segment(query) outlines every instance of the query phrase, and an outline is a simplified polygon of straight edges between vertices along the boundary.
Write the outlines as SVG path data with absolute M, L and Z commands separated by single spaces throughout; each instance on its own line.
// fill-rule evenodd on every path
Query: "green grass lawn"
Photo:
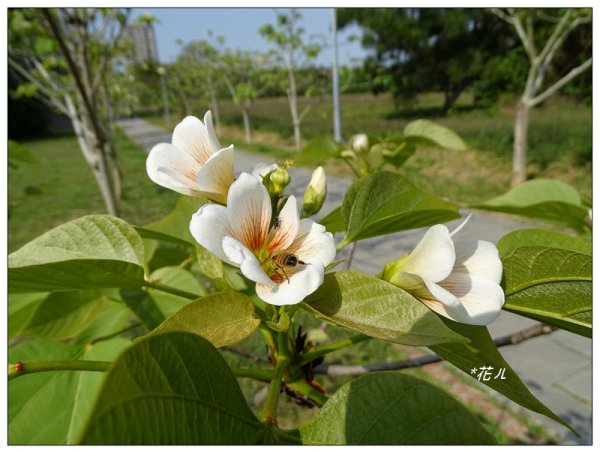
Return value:
M 8 196 L 9 204 L 8 229 L 8 251 L 12 252 L 29 241 L 53 227 L 72 219 L 85 215 L 105 212 L 104 204 L 92 173 L 84 159 L 74 136 L 66 135 L 21 143 L 34 155 L 38 162 L 34 164 L 22 163 L 18 169 L 10 169 L 8 177 Z M 178 194 L 158 186 L 148 179 L 145 168 L 146 153 L 144 149 L 134 144 L 119 129 L 116 144 L 122 166 L 124 198 L 120 204 L 123 219 L 134 224 L 144 224 L 161 217 L 174 207 Z

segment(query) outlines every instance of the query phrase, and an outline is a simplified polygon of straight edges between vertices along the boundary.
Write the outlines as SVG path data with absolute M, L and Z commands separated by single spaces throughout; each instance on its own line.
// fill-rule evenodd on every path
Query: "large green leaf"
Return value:
M 504 379 L 497 379 L 481 380 L 482 383 L 504 395 L 525 408 L 537 412 L 553 419 L 572 430 L 572 427 L 537 399 L 529 390 L 510 366 L 504 359 L 498 350 L 486 327 L 469 325 L 455 322 L 444 318 L 444 323 L 453 330 L 471 340 L 469 344 L 452 343 L 429 346 L 431 350 L 470 376 L 474 378 L 473 370 L 477 370 L 481 367 L 492 367 L 494 375 L 504 369 Z
M 326 275 L 323 285 L 315 292 L 305 299 L 305 304 L 320 317 L 347 328 L 355 330 L 373 337 L 408 345 L 428 345 L 466 340 L 445 326 L 438 316 L 411 295 L 399 288 L 386 282 L 355 271 L 340 271 Z
M 174 266 L 168 266 L 156 270 L 151 274 L 150 279 L 155 282 L 200 296 L 206 295 L 206 289 L 201 285 L 193 274 L 185 269 Z M 147 291 L 155 301 L 157 305 L 165 317 L 171 316 L 184 306 L 190 303 L 190 299 L 155 289 L 149 288 Z
M 561 181 L 548 179 L 537 179 L 523 183 L 500 196 L 474 206 L 475 208 L 508 213 L 529 217 L 534 217 L 548 219 L 564 223 L 580 231 L 591 224 L 588 217 L 588 208 L 583 204 L 580 196 L 573 187 Z
M 347 191 L 342 206 L 342 211 L 346 228 L 346 241 L 351 242 L 372 237 L 391 233 L 445 222 L 460 217 L 457 205 L 431 196 L 419 190 L 408 181 L 397 174 L 389 172 L 378 172 L 355 182 Z
M 83 444 L 116 444 L 120 445 L 143 444 L 256 444 L 264 433 L 264 427 L 257 419 L 249 407 L 233 375 L 218 351 L 207 340 L 193 334 L 181 332 L 167 332 L 162 334 L 149 336 L 128 349 L 114 364 L 109 371 L 82 439 Z
M 21 332 L 33 336 L 58 340 L 68 339 L 77 335 L 90 325 L 109 301 L 97 291 L 72 291 L 52 293 L 39 304 L 35 312 L 26 325 L 21 328 Z
M 581 335 L 591 337 L 592 329 L 592 253 L 591 244 L 561 233 L 539 230 L 521 230 L 508 234 L 499 241 L 498 247 L 504 270 L 504 278 L 503 282 L 506 298 L 504 309 L 545 322 Z
M 38 237 L 10 255 L 8 259 L 8 276 L 9 292 L 25 292 L 122 287 L 138 287 L 144 284 L 143 249 L 141 238 L 129 224 L 120 219 L 106 215 L 91 215 L 74 220 L 59 226 Z
M 404 131 L 404 135 L 410 143 L 419 143 L 432 144 L 447 149 L 457 151 L 462 151 L 467 149 L 467 147 L 461 138 L 452 130 L 431 121 L 421 119 L 410 122 L 406 125 Z
M 451 396 L 436 386 L 411 376 L 396 372 L 378 372 L 357 378 L 342 386 L 325 404 L 317 415 L 306 425 L 300 428 L 303 443 L 317 445 L 469 445 L 492 444 L 496 441 L 476 417 Z
M 193 245 L 197 244 L 191 235 L 189 228 L 192 215 L 196 213 L 201 206 L 207 203 L 206 199 L 187 196 L 180 196 L 174 209 L 161 219 L 152 223 L 148 224 L 142 227 L 149 232 L 144 232 L 145 237 L 149 237 L 151 231 L 161 234 L 151 238 L 164 240 L 169 236 Z
M 13 445 L 47 445 L 71 443 L 81 434 L 81 424 L 89 414 L 89 405 L 98 391 L 104 373 L 92 372 L 57 371 L 29 374 L 10 381 L 8 388 L 8 442 Z M 73 360 L 77 359 L 98 360 L 111 360 L 131 343 L 119 337 L 93 345 L 67 345 L 44 339 L 37 339 L 22 343 L 10 349 L 8 355 L 9 362 L 14 363 L 18 361 L 26 362 L 36 360 Z
M 261 322 L 254 315 L 254 304 L 248 296 L 235 292 L 222 292 L 208 295 L 186 305 L 156 328 L 151 335 L 168 331 L 181 331 L 194 333 L 207 339 L 216 347 L 221 347 L 239 342 L 254 332 Z

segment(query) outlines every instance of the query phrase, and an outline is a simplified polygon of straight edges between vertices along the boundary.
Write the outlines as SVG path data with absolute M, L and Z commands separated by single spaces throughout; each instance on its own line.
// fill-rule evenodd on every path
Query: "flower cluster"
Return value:
M 316 169 L 305 192 L 300 216 L 296 197 L 283 194 L 291 179 L 286 169 L 274 164 L 258 164 L 251 173 L 242 172 L 236 179 L 233 173 L 233 145 L 222 148 L 213 129 L 211 115 L 208 111 L 203 122 L 194 117 L 186 117 L 174 130 L 171 144 L 160 143 L 151 150 L 147 160 L 147 174 L 156 183 L 186 195 L 205 197 L 215 202 L 204 205 L 191 217 L 190 230 L 196 241 L 223 261 L 239 268 L 244 276 L 256 283 L 256 294 L 271 305 L 287 305 L 299 303 L 323 283 L 325 269 L 334 259 L 336 252 L 333 236 L 321 225 L 308 218 L 320 210 L 326 197 L 325 175 L 321 167 Z M 504 295 L 499 285 L 502 274 L 502 266 L 495 245 L 485 241 L 455 242 L 451 238 L 462 226 L 450 233 L 444 225 L 436 225 L 429 229 L 414 251 L 384 267 L 381 278 L 409 292 L 438 314 L 467 324 L 489 324 L 497 317 L 504 302 Z M 351 145 L 355 152 L 365 152 L 369 148 L 368 137 L 364 134 L 353 137 Z
M 191 219 L 190 230 L 197 242 L 225 262 L 240 268 L 243 275 L 256 283 L 256 293 L 263 300 L 274 305 L 297 304 L 323 284 L 325 267 L 334 259 L 336 252 L 333 235 L 309 218 L 300 218 L 296 198 L 290 195 L 277 213 L 273 212 L 272 195 L 285 199 L 282 194 L 289 181 L 287 171 L 276 165 L 259 164 L 252 173 L 241 173 L 236 180 L 233 175 L 233 145 L 222 149 L 213 129 L 210 112 L 206 113 L 203 123 L 195 117 L 187 117 L 175 128 L 171 144 L 158 144 L 151 151 L 147 160 L 147 172 L 154 182 L 183 194 L 209 198 L 217 203 L 204 205 Z M 317 191 L 325 185 L 323 170 L 318 168 L 307 190 L 309 202 L 307 206 L 311 214 L 317 212 L 326 196 Z

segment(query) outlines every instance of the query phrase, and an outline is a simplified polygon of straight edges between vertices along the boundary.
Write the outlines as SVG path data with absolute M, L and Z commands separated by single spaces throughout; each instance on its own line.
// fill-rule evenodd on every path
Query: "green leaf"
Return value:
M 52 293 L 39 304 L 35 312 L 21 331 L 32 336 L 57 340 L 62 340 L 74 337 L 90 325 L 106 305 L 108 301 L 98 291 L 70 291 Z
M 169 332 L 145 338 L 126 351 L 114 364 L 109 371 L 82 439 L 82 444 L 167 444 L 171 445 L 208 444 L 255 444 L 260 438 L 264 428 L 248 406 L 236 380 L 219 352 L 207 340 L 193 334 L 180 332 Z
M 152 273 L 150 277 L 152 281 L 174 288 L 178 289 L 202 296 L 206 295 L 206 290 L 198 281 L 192 273 L 184 269 L 173 266 L 169 266 L 158 269 Z M 169 317 L 184 306 L 190 303 L 190 299 L 178 296 L 162 291 L 151 288 L 149 287 L 148 292 L 154 300 L 156 304 L 165 317 Z
M 391 233 L 445 222 L 460 217 L 458 207 L 454 204 L 434 197 L 422 192 L 405 179 L 397 174 L 389 172 L 378 172 L 357 181 L 347 190 L 342 206 L 342 211 L 346 228 L 346 241 L 350 242 Z
M 481 445 L 494 444 L 495 440 L 476 417 L 446 392 L 435 386 L 417 378 L 396 372 L 376 372 L 357 378 L 342 386 L 325 404 L 317 415 L 306 425 L 300 428 L 303 444 L 324 445 Z
M 197 261 L 201 272 L 207 277 L 211 279 L 218 279 L 223 278 L 223 273 L 224 273 L 222 261 L 217 257 L 199 244 L 196 244 L 196 249 Z
M 326 230 L 332 233 L 344 231 L 345 229 L 344 217 L 342 213 L 342 208 L 339 206 L 323 217 L 317 222 L 324 226 Z
M 74 339 L 75 344 L 84 344 L 92 342 L 97 339 L 115 334 L 125 328 L 126 323 L 131 311 L 122 303 L 108 300 L 104 306 L 102 311 L 97 315 L 93 322 L 79 333 Z
M 460 137 L 453 131 L 432 121 L 420 119 L 409 123 L 405 126 L 404 135 L 409 141 L 417 144 L 422 141 L 428 144 L 433 144 L 442 148 L 457 151 L 462 151 L 467 149 L 466 145 Z
M 89 416 L 86 407 L 94 398 L 99 389 L 103 373 L 89 372 L 57 371 L 31 374 L 10 381 L 8 388 L 8 433 L 9 443 L 15 445 L 51 445 L 71 442 L 80 435 L 81 429 L 80 424 Z M 8 359 L 11 363 L 39 360 L 74 360 L 78 359 L 97 360 L 111 360 L 131 343 L 119 337 L 111 340 L 91 345 L 68 345 L 44 339 L 36 339 L 19 344 L 9 350 Z
M 186 305 L 150 333 L 153 335 L 167 331 L 182 331 L 196 334 L 208 339 L 216 348 L 237 343 L 252 334 L 261 322 L 254 315 L 254 304 L 248 296 L 234 292 L 223 292 L 208 295 Z
M 48 295 L 48 293 L 8 293 L 8 337 L 10 338 L 22 331 L 27 325 L 29 321 L 34 314 L 38 307 Z
M 581 231 L 591 223 L 588 216 L 588 208 L 584 206 L 577 191 L 569 185 L 561 181 L 548 179 L 537 179 L 523 183 L 500 196 L 474 206 L 473 208 L 502 212 L 524 216 L 547 219 L 561 222 Z
M 143 227 L 146 230 L 162 233 L 164 235 L 170 236 L 195 246 L 196 243 L 189 230 L 190 221 L 193 214 L 197 212 L 200 207 L 209 201 L 201 198 L 185 196 L 180 196 L 175 207 L 171 212 L 161 219 L 155 222 L 148 224 Z M 154 239 L 160 239 L 158 236 Z
M 8 259 L 8 276 L 9 292 L 24 292 L 121 287 L 138 287 L 144 284 L 143 249 L 141 238 L 129 224 L 122 220 L 108 215 L 91 215 L 74 220 L 59 226 L 38 237 L 10 255 Z
M 498 373 L 503 367 L 505 371 L 504 375 L 505 379 L 491 379 L 487 381 L 483 380 L 480 382 L 504 395 L 521 406 L 544 415 L 560 423 L 575 432 L 572 427 L 538 400 L 529 390 L 510 366 L 504 359 L 498 350 L 486 327 L 469 325 L 455 322 L 444 318 L 443 322 L 454 331 L 470 339 L 471 343 L 467 344 L 453 343 L 429 346 L 431 350 L 467 374 L 475 379 L 472 371 L 481 367 L 493 367 L 494 373 Z
M 539 230 L 519 230 L 505 236 L 497 243 L 504 270 L 503 282 L 506 298 L 504 309 L 551 324 L 563 329 L 592 338 L 592 249 L 590 243 L 561 233 Z
M 353 271 L 340 271 L 326 275 L 323 285 L 315 292 L 305 299 L 305 304 L 314 310 L 319 317 L 373 337 L 408 345 L 429 345 L 447 342 L 466 341 L 462 337 L 446 327 L 439 317 L 411 295 L 399 288 L 384 281 Z
M 163 322 L 165 318 L 152 297 L 145 290 L 134 288 L 132 289 L 124 288 L 119 291 L 122 299 L 149 331 L 151 331 L 157 327 Z

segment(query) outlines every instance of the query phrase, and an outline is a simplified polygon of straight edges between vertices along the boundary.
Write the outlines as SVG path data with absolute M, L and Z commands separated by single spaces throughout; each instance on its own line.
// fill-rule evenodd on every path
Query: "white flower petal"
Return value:
M 290 276 L 289 281 L 285 280 L 282 283 L 275 286 L 268 286 L 257 283 L 256 288 L 256 292 L 259 297 L 266 302 L 273 305 L 291 305 L 299 303 L 308 295 L 312 293 L 323 283 L 324 275 L 324 268 L 318 260 L 313 259 L 306 262 L 302 269 Z
M 279 169 L 279 165 L 275 163 L 272 164 L 258 163 L 254 168 L 251 175 L 258 179 L 262 182 L 262 180 L 269 172 L 275 171 Z
M 412 252 L 408 256 L 402 267 L 402 271 L 419 275 L 425 280 L 429 280 L 433 282 L 439 282 L 448 276 L 452 270 L 455 262 L 455 256 L 454 245 L 447 228 L 443 225 L 435 225 L 428 230 Z
M 218 148 L 213 148 L 211 145 L 207 128 L 199 119 L 193 116 L 187 116 L 175 127 L 172 138 L 172 144 L 192 156 L 196 163 L 200 166 L 204 165 L 209 158 Z
M 502 263 L 500 260 L 497 248 L 491 242 L 480 240 L 475 241 L 467 241 L 455 242 L 456 261 L 454 266 L 453 273 L 466 273 L 471 275 L 489 279 L 496 283 L 500 283 L 502 275 Z
M 299 221 L 296 198 L 294 196 L 290 196 L 279 213 L 276 222 L 272 228 L 268 244 L 268 251 L 271 252 L 278 250 L 286 250 L 292 243 L 296 237 L 298 231 Z
M 234 264 L 228 258 L 223 249 L 222 243 L 224 237 L 231 235 L 230 229 L 228 212 L 226 207 L 213 204 L 208 204 L 201 207 L 192 217 L 190 224 L 190 231 L 195 240 L 201 245 L 222 260 L 230 264 Z
M 191 156 L 190 156 L 182 150 L 170 144 L 162 143 L 154 146 L 150 152 L 147 159 L 146 164 L 147 173 L 151 180 L 157 184 L 185 195 L 200 196 L 201 194 L 196 185 L 196 170 L 198 166 Z
M 265 243 L 268 233 L 271 216 L 271 203 L 269 195 L 266 189 L 262 183 L 247 173 L 241 173 L 237 180 L 232 184 L 229 190 L 227 203 L 233 235 L 233 237 L 251 250 L 259 250 Z
M 210 110 L 205 113 L 204 119 L 204 124 L 207 130 L 209 143 L 213 151 L 216 150 L 221 149 L 221 146 L 214 129 L 212 119 L 212 115 Z
M 467 315 L 454 317 L 452 319 L 463 323 L 475 325 L 487 325 L 496 319 L 499 314 L 504 303 L 504 294 L 500 286 L 495 282 L 485 278 L 466 274 L 456 273 L 451 276 L 440 284 L 458 298 L 461 304 L 465 308 Z
M 240 267 L 242 274 L 251 280 L 266 286 L 274 286 L 277 284 L 271 280 L 264 271 L 255 255 L 247 248 L 243 244 L 231 237 L 227 236 L 222 239 L 222 248 L 229 261 L 235 265 Z
M 204 193 L 207 197 L 222 204 L 226 204 L 228 190 L 234 180 L 233 169 L 233 157 L 234 153 L 233 144 L 230 147 L 220 150 L 211 156 L 202 168 L 200 168 L 196 179 L 198 189 Z
M 288 250 L 298 256 L 300 260 L 306 261 L 312 259 L 316 259 L 325 267 L 331 263 L 336 255 L 336 251 L 335 242 L 332 234 L 326 231 L 325 227 L 317 223 L 310 219 L 306 218 L 300 220 L 296 238 L 292 244 L 288 247 Z

